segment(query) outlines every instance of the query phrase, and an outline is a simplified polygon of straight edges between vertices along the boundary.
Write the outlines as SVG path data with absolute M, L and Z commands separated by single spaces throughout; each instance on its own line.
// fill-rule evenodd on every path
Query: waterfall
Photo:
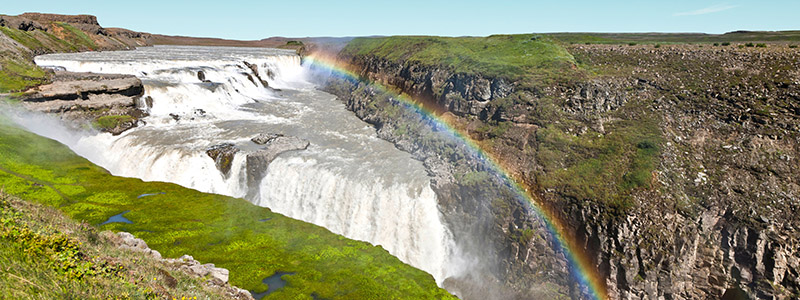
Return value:
M 44 55 L 35 58 L 38 65 L 59 66 L 74 72 L 120 73 L 138 76 L 146 87 L 140 106 L 151 114 L 143 120 L 146 124 L 117 136 L 106 134 L 90 134 L 71 141 L 62 141 L 79 154 L 119 176 L 134 177 L 149 181 L 171 182 L 202 191 L 238 197 L 253 195 L 248 201 L 294 218 L 323 226 L 335 233 L 381 246 L 404 262 L 430 273 L 440 285 L 447 277 L 460 275 L 455 262 L 459 259 L 450 232 L 444 224 L 428 176 L 420 162 L 377 137 L 374 129 L 354 116 L 334 96 L 317 90 L 305 80 L 306 70 L 301 66 L 299 57 L 290 51 L 273 49 L 169 46 L 141 48 L 134 51 Z M 260 133 L 278 133 L 307 140 L 311 144 L 307 150 L 283 153 L 268 165 L 266 174 L 256 186 L 248 186 L 246 155 L 261 148 L 249 139 Z M 234 156 L 229 175 L 224 176 L 205 152 L 209 147 L 227 142 L 242 150 Z M 258 193 L 248 193 L 257 188 Z

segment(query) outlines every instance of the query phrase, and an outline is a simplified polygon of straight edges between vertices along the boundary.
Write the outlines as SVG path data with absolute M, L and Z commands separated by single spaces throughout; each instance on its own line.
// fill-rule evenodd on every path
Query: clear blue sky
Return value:
M 265 1 L 147 0 L 125 1 L 41 0 L 35 1 L 7 0 L 0 8 L 2 14 L 17 14 L 25 12 L 44 12 L 68 14 L 95 14 L 103 27 L 120 27 L 153 33 L 237 39 L 258 39 L 274 36 L 300 37 L 313 36 L 349 36 L 413 34 L 417 35 L 478 36 L 500 33 L 553 32 L 695 32 L 720 33 L 736 30 L 800 30 L 800 0 L 728 1 L 688 0 L 654 1 L 646 0 L 610 1 L 590 0 L 556 1 L 466 0 L 456 1 L 426 0 L 370 1 L 359 0 L 347 1 L 337 0 Z

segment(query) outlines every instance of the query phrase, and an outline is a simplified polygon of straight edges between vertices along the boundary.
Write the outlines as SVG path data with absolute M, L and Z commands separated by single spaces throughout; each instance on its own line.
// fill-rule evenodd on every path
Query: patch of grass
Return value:
M 518 35 L 497 35 L 486 37 L 448 37 L 402 36 L 379 38 L 355 38 L 342 50 L 341 55 L 348 57 L 360 57 L 371 56 L 378 57 L 398 63 L 418 63 L 424 65 L 450 68 L 454 73 L 479 74 L 487 77 L 502 78 L 515 81 L 549 80 L 555 78 L 567 78 L 575 73 L 577 65 L 571 54 L 565 49 L 546 36 L 527 34 Z
M 104 116 L 100 117 L 92 124 L 95 129 L 102 130 L 110 130 L 122 125 L 125 123 L 137 121 L 134 117 L 127 115 L 113 115 L 111 116 Z
M 475 186 L 486 183 L 490 177 L 489 173 L 482 171 L 474 171 L 470 172 L 461 174 L 456 174 L 456 178 L 458 182 L 466 186 Z
M 756 44 L 756 47 L 759 48 L 766 48 L 767 46 L 767 45 L 763 43 L 760 43 Z
M 788 45 L 790 46 L 788 47 L 793 49 L 799 47 L 796 45 Z
M 100 224 L 111 216 L 127 210 L 126 216 L 133 224 L 113 223 L 102 225 L 100 229 L 121 230 L 133 233 L 147 242 L 150 247 L 171 258 L 188 253 L 200 261 L 212 263 L 230 270 L 230 284 L 260 292 L 268 289 L 260 280 L 279 271 L 295 273 L 285 276 L 287 286 L 269 295 L 269 299 L 310 298 L 312 294 L 329 299 L 396 299 L 400 298 L 449 299 L 453 297 L 443 289 L 438 288 L 430 275 L 405 264 L 381 248 L 333 234 L 322 227 L 291 219 L 240 199 L 203 193 L 172 184 L 112 176 L 105 170 L 76 155 L 59 143 L 27 132 L 0 118 L 0 185 L 9 193 L 24 199 L 57 207 L 71 217 L 92 224 Z M 139 194 L 165 193 L 138 199 Z
M 551 124 L 537 131 L 538 150 L 536 154 L 538 160 L 544 167 L 544 173 L 536 180 L 546 189 L 555 189 L 566 195 L 577 199 L 598 201 L 622 209 L 632 205 L 630 194 L 638 189 L 651 189 L 651 178 L 660 158 L 660 130 L 654 121 L 640 119 L 638 120 L 620 120 L 608 127 L 610 133 L 603 135 L 591 130 L 583 135 L 574 135 L 569 133 L 561 126 Z
M 31 87 L 39 85 L 48 82 L 50 78 L 49 74 L 42 69 L 32 63 L 8 58 L 6 59 L 0 57 L 0 93 L 5 93 L 21 91 L 25 90 Z
M 31 32 L 24 31 L 3 26 L 0 26 L 0 31 L 7 36 L 20 44 L 25 47 L 33 51 L 41 50 L 45 50 L 46 46 L 34 36 L 33 36 Z
M 176 272 L 163 263 L 147 255 L 119 249 L 112 240 L 114 236 L 109 232 L 98 233 L 95 228 L 85 223 L 75 222 L 56 209 L 27 202 L 0 192 L 0 269 L 4 270 L 0 278 L 0 297 L 14 299 L 77 299 L 162 298 L 183 297 L 204 299 L 221 298 L 223 294 L 205 287 L 203 278 L 192 278 L 181 272 Z

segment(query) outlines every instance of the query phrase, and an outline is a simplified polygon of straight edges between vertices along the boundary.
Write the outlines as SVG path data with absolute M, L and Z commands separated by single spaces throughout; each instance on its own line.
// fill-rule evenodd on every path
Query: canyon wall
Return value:
M 570 270 L 524 205 L 496 193 L 492 178 L 480 178 L 483 166 L 463 155 L 460 148 L 419 123 L 425 121 L 401 110 L 400 102 L 381 89 L 371 87 L 365 81 L 389 86 L 439 110 L 440 117 L 449 119 L 505 162 L 508 169 L 527 183 L 540 205 L 550 208 L 566 222 L 602 277 L 611 299 L 717 299 L 741 292 L 758 299 L 792 299 L 800 294 L 800 255 L 797 228 L 800 224 L 796 214 L 800 205 L 797 160 L 800 144 L 800 74 L 795 71 L 800 63 L 800 54 L 782 45 L 768 49 L 732 48 L 718 49 L 681 45 L 663 47 L 604 45 L 564 46 L 575 57 L 570 78 L 514 80 L 512 76 L 492 76 L 420 59 L 418 53 L 390 54 L 360 49 L 356 42 L 340 53 L 338 58 L 363 80 L 329 79 L 326 89 L 340 96 L 350 110 L 375 126 L 381 136 L 426 163 L 454 234 L 460 233 L 463 241 L 485 240 L 497 246 L 481 254 L 496 257 L 495 280 L 516 292 L 506 296 L 523 298 L 550 293 L 583 297 L 569 277 Z

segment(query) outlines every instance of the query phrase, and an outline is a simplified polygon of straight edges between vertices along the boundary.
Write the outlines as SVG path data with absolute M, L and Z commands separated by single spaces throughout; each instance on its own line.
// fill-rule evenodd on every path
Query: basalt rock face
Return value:
M 444 287 L 463 299 L 551 299 L 569 293 L 569 274 L 564 256 L 553 249 L 551 237 L 546 234 L 545 224 L 530 215 L 527 207 L 505 189 L 500 179 L 484 172 L 489 168 L 484 161 L 464 145 L 451 140 L 448 133 L 419 125 L 427 122 L 412 112 L 399 112 L 391 107 L 400 104 L 391 95 L 366 83 L 332 79 L 327 82 L 326 90 L 335 94 L 345 101 L 345 106 L 363 120 L 375 126 L 379 137 L 394 143 L 399 149 L 411 153 L 415 159 L 421 160 L 432 178 L 431 186 L 436 193 L 446 223 L 467 260 L 476 259 L 482 263 L 473 265 L 470 272 L 444 281 Z M 473 179 L 456 179 L 464 174 Z M 519 270 L 524 268 L 534 269 L 524 272 Z M 529 248 L 538 249 L 534 254 Z M 561 285 L 553 285 L 548 282 L 556 282 Z M 392 104 L 386 105 L 375 103 L 379 102 Z M 407 133 L 399 133 L 404 128 Z
M 608 75 L 526 87 L 497 78 L 486 78 L 478 74 L 461 74 L 439 67 L 397 62 L 373 56 L 343 57 L 363 79 L 391 86 L 447 111 L 441 116 L 456 121 L 476 139 L 491 139 L 490 151 L 505 163 L 505 167 L 532 187 L 536 200 L 563 221 L 582 251 L 589 256 L 611 299 L 717 299 L 740 291 L 754 299 L 793 299 L 800 295 L 800 217 L 800 170 L 796 167 L 800 148 L 800 53 L 784 47 L 773 49 L 705 49 L 686 46 L 644 47 L 584 45 L 568 48 L 576 58 Z M 339 96 L 356 115 L 375 126 L 380 136 L 426 163 L 446 221 L 458 241 L 481 240 L 496 247 L 481 254 L 496 263 L 493 280 L 512 295 L 500 293 L 503 298 L 524 298 L 566 295 L 576 299 L 585 297 L 568 275 L 572 270 L 563 255 L 555 250 L 539 219 L 514 198 L 493 190 L 498 179 L 474 177 L 487 169 L 460 146 L 422 125 L 425 121 L 399 109 L 400 102 L 392 96 L 363 82 L 335 79 L 327 82 L 326 90 Z M 648 122 L 636 113 L 642 112 L 657 126 L 657 146 L 639 143 L 639 149 L 658 148 L 658 158 L 640 188 L 626 190 L 623 204 L 549 183 L 561 168 L 548 170 L 546 159 L 560 161 L 558 156 L 546 156 L 546 133 L 556 124 L 564 124 L 566 137 L 575 140 L 613 136 L 623 122 Z M 444 285 L 468 291 L 462 279 L 451 279 Z M 481 129 L 486 124 L 502 124 L 503 130 L 495 133 Z M 487 297 L 473 290 L 471 298 Z M 559 117 L 548 120 L 548 112 Z
M 432 101 L 439 107 L 460 116 L 487 114 L 486 107 L 489 101 L 506 97 L 513 92 L 514 86 L 502 78 L 486 78 L 478 74 L 465 74 L 449 72 L 446 68 L 434 67 L 411 63 L 401 64 L 370 56 L 359 56 L 352 59 L 352 64 L 359 66 L 360 76 L 371 81 L 375 81 L 397 87 L 406 93 L 426 101 Z

